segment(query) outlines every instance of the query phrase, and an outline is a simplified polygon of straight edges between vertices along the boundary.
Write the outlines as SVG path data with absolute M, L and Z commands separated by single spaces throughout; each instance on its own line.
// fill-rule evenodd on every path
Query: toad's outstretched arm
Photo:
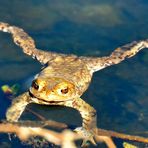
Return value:
M 110 56 L 103 57 L 99 58 L 87 57 L 82 57 L 82 58 L 86 63 L 88 67 L 92 73 L 100 70 L 109 66 L 120 63 L 122 61 L 135 55 L 136 53 L 145 48 L 148 48 L 148 38 L 147 40 L 137 41 L 137 42 L 135 41 L 131 43 L 127 44 L 116 49 L 112 52 Z
M 24 30 L 18 27 L 14 26 L 12 26 L 6 23 L 0 22 L 0 31 L 11 33 L 14 41 L 16 45 L 20 46 L 23 50 L 24 53 L 31 56 L 36 59 L 40 62 L 44 64 L 58 56 L 64 56 L 64 54 L 57 54 L 53 52 L 49 52 L 48 50 L 48 52 L 40 50 L 35 47 L 35 43 L 33 39 L 26 33 L 25 34 Z

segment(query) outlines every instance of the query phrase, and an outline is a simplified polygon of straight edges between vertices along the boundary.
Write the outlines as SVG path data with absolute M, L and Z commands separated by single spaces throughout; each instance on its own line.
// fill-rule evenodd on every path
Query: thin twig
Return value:
M 106 143 L 104 144 L 106 144 L 108 148 L 116 148 L 116 146 L 111 138 L 107 136 L 102 136 L 99 135 L 95 136 L 95 140 L 97 141 L 101 141 Z
M 130 135 L 116 132 L 114 131 L 106 130 L 98 128 L 98 135 L 107 136 L 114 137 L 118 138 L 123 139 L 134 141 L 146 143 L 148 143 L 148 138 L 143 137 L 139 136 Z
M 15 122 L 10 122 L 15 125 L 21 126 L 32 127 L 48 127 L 52 128 L 65 129 L 67 128 L 67 125 L 64 123 L 62 123 L 50 120 L 42 121 L 35 121 L 27 120 L 21 121 L 22 120 Z M 8 121 L 4 121 L 3 119 L 2 123 L 6 123 L 4 124 L 11 123 Z
M 27 111 L 31 113 L 37 117 L 42 121 L 48 120 L 46 118 L 32 110 L 28 108 L 26 108 Z

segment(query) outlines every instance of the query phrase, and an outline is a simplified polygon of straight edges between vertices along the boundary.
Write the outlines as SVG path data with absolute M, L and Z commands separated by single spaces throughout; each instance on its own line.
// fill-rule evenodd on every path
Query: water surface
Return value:
M 57 0 L 25 0 L 27 1 L 12 0 L 14 1 L 6 0 L 0 2 L 0 21 L 6 22 L 21 27 L 35 39 L 37 48 L 61 53 L 74 54 L 88 56 L 100 56 L 109 55 L 115 48 L 135 40 L 139 40 L 148 38 L 148 12 L 148 0 L 92 0 L 80 0 L 82 1 L 64 0 L 59 1 Z M 146 131 L 148 131 L 148 90 L 147 92 L 148 84 L 148 66 L 148 52 L 146 48 L 134 57 L 114 66 L 105 69 L 94 74 L 92 82 L 88 90 L 82 97 L 89 103 L 96 108 L 98 115 L 98 126 L 105 129 L 114 130 L 131 134 L 146 136 Z M 20 48 L 13 44 L 10 34 L 0 33 L 0 68 L 0 86 L 6 84 L 12 85 L 16 83 L 22 85 L 20 92 L 27 90 L 27 88 L 31 81 L 30 80 L 36 73 L 40 71 L 41 65 L 37 62 L 23 54 Z M 78 119 L 78 113 L 70 109 L 59 108 L 36 105 L 28 106 L 39 113 L 46 115 L 47 118 L 72 124 L 80 124 L 80 116 Z M 5 119 L 5 112 L 10 103 L 0 90 L 0 105 L 0 118 Z M 3 147 L 6 144 L 10 147 L 10 141 L 4 136 L 0 143 Z M 23 118 L 37 119 L 25 111 Z M 16 147 L 19 142 L 17 141 L 12 144 L 12 147 Z M 6 140 L 8 144 L 4 142 Z

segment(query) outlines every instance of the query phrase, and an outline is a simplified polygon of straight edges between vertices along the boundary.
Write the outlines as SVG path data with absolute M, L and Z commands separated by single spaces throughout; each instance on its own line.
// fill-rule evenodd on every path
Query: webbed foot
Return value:
M 83 141 L 81 145 L 81 147 L 83 147 L 87 146 L 88 142 L 90 142 L 94 145 L 96 145 L 95 138 L 95 132 L 96 134 L 95 130 L 88 130 L 82 127 L 79 127 L 73 130 L 81 136 L 84 137 Z

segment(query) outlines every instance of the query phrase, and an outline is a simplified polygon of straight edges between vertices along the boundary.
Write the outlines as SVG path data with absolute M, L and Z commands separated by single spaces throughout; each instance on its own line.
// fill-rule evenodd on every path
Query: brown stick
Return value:
M 98 128 L 98 135 L 106 136 L 120 138 L 121 139 L 125 139 L 133 141 L 141 142 L 146 143 L 148 143 L 148 138 L 143 137 L 139 136 L 130 135 L 116 132 L 102 129 Z
M 114 131 L 106 130 L 98 128 L 97 131 L 98 136 L 114 137 L 118 138 L 123 139 L 134 141 L 146 143 L 148 143 L 148 138 L 143 137 L 139 136 L 130 135 L 116 132 Z M 34 121 L 36 122 L 32 121 L 19 121 L 15 123 L 12 124 L 19 126 L 34 127 L 46 127 L 44 126 L 55 127 L 60 129 L 64 129 L 69 126 L 67 125 L 66 124 L 53 121 L 49 120 L 50 121 Z M 10 123 L 8 122 L 2 122 L 5 124 Z
M 134 141 L 146 143 L 148 143 L 148 138 L 143 137 L 139 136 L 130 135 L 117 132 L 108 130 L 103 130 L 105 129 L 98 128 L 98 135 L 101 136 L 116 137 L 117 138 L 129 140 Z M 63 125 L 60 125 L 64 123 L 62 123 L 57 122 L 55 122 L 59 124 L 54 124 L 58 126 L 56 127 L 62 128 L 64 126 L 66 126 L 63 128 L 66 128 L 69 126 L 65 124 Z M 41 117 L 46 120 L 47 120 L 47 119 L 40 115 L 40 120 L 41 118 Z M 33 113 L 33 114 L 37 116 L 39 115 L 34 112 Z M 49 123 L 49 127 L 51 125 L 52 127 L 52 124 Z M 51 121 L 51 120 L 49 121 L 54 122 L 56 121 Z M 32 112 L 32 110 L 29 111 Z
M 42 121 L 48 120 L 46 118 L 39 114 L 28 108 L 26 108 L 27 111 L 31 113 L 37 117 Z
M 39 136 L 44 138 L 48 141 L 57 145 L 61 145 L 64 148 L 68 147 L 75 148 L 76 148 L 74 141 L 78 139 L 83 139 L 79 135 L 71 131 L 67 130 L 61 133 L 59 133 L 49 130 L 38 127 L 32 127 L 20 126 L 16 124 L 10 123 L 1 123 L 0 126 L 0 132 L 3 133 L 15 133 L 22 141 L 26 141 L 29 137 L 34 136 Z M 68 144 L 67 142 L 68 140 Z

